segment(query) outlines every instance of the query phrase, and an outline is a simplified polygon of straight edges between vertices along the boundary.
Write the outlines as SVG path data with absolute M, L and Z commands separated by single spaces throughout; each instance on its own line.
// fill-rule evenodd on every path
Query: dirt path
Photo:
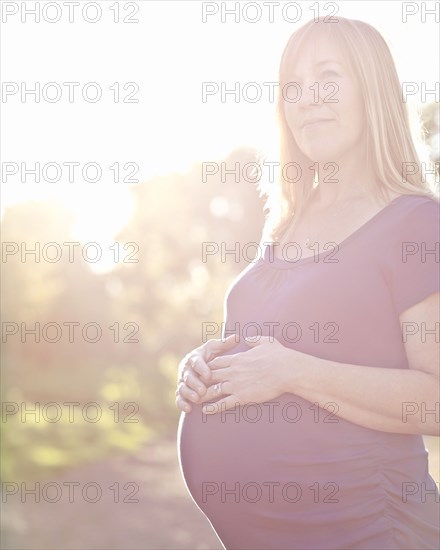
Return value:
M 185 486 L 180 473 L 174 441 L 164 441 L 159 444 L 145 447 L 134 457 L 117 457 L 78 468 L 56 479 L 41 482 L 39 493 L 42 497 L 39 503 L 35 503 L 35 496 L 27 495 L 25 504 L 21 502 L 21 491 L 8 497 L 6 505 L 2 503 L 2 549 L 97 549 L 102 550 L 125 549 L 166 549 L 211 550 L 223 548 L 206 519 L 193 502 Z M 87 502 L 87 498 L 93 500 L 97 494 L 97 488 L 102 488 L 102 497 L 96 502 Z M 70 485 L 73 502 L 69 502 L 69 482 L 80 483 L 76 486 Z M 85 485 L 91 482 L 97 485 L 86 486 L 86 499 L 81 495 Z M 43 487 L 44 483 L 56 482 L 60 489 L 55 485 Z M 124 485 L 132 483 L 139 485 L 139 491 L 135 495 L 136 485 Z M 59 497 L 59 502 L 47 502 Z M 136 499 L 140 502 L 122 502 Z M 119 496 L 117 489 L 119 483 Z

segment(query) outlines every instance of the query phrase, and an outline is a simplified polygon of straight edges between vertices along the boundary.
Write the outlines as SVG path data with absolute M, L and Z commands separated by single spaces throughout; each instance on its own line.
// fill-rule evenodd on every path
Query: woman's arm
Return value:
M 347 420 L 369 428 L 387 432 L 439 435 L 440 421 L 440 324 L 438 320 L 440 305 L 439 292 L 403 313 L 400 318 L 403 334 L 407 333 L 405 347 L 410 368 L 409 370 L 370 367 L 340 363 L 318 358 L 314 360 L 300 361 L 298 367 L 292 369 L 292 363 L 284 362 L 284 368 L 287 391 L 294 393 L 310 401 L 322 404 L 331 401 L 336 402 L 339 409 L 336 414 Z
M 254 349 L 239 355 L 250 354 L 258 347 L 268 346 L 265 352 L 249 362 L 248 369 L 231 369 L 232 365 L 228 365 L 228 358 L 218 358 L 207 364 L 213 369 L 211 383 L 224 381 L 224 392 L 231 394 L 216 403 L 217 407 L 208 411 L 214 412 L 242 404 L 241 395 L 248 402 L 261 402 L 265 399 L 271 399 L 283 392 L 293 393 L 311 402 L 316 402 L 321 406 L 329 402 L 336 402 L 338 409 L 335 414 L 354 423 L 370 428 L 386 432 L 439 435 L 440 419 L 440 360 L 439 331 L 440 293 L 436 293 L 406 311 L 400 316 L 402 336 L 410 331 L 413 335 L 408 334 L 404 343 L 410 369 L 379 368 L 334 362 L 302 353 L 280 345 L 274 346 L 265 338 L 254 344 Z M 203 401 L 217 397 L 210 387 Z M 270 369 L 259 364 L 262 354 L 265 358 L 266 365 L 270 362 Z M 244 392 L 242 388 L 247 371 L 249 384 Z M 266 360 L 270 353 L 271 361 Z

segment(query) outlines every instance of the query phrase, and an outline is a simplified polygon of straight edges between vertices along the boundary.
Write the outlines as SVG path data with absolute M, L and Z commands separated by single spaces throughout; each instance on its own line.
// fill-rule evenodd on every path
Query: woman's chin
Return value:
M 322 166 L 327 163 L 337 163 L 336 159 L 340 157 L 335 154 L 337 153 L 328 152 L 328 153 L 321 150 L 317 151 L 309 151 L 306 155 L 310 162 L 310 165 L 317 163 Z

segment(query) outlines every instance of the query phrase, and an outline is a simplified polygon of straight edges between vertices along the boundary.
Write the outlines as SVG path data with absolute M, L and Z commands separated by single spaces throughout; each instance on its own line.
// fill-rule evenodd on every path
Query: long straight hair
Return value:
M 291 224 L 295 223 L 311 195 L 315 184 L 315 177 L 310 168 L 310 160 L 301 152 L 288 127 L 284 109 L 283 89 L 287 82 L 299 53 L 317 38 L 321 37 L 337 46 L 343 59 L 360 85 L 366 117 L 366 158 L 375 175 L 375 180 L 369 183 L 371 193 L 385 203 L 389 200 L 388 190 L 402 194 L 426 195 L 438 200 L 434 181 L 428 178 L 417 152 L 412 136 L 407 105 L 404 101 L 400 82 L 390 50 L 380 33 L 373 27 L 365 22 L 339 17 L 337 22 L 326 22 L 324 16 L 315 21 L 311 20 L 291 35 L 283 52 L 279 69 L 279 82 L 276 112 L 280 139 L 279 161 L 282 168 L 293 162 L 300 167 L 301 180 L 294 183 L 281 168 L 276 184 L 265 187 L 264 181 L 260 181 L 260 193 L 266 196 L 266 218 L 262 240 L 278 241 Z M 421 143 L 421 125 L 416 136 Z M 403 166 L 412 168 L 403 176 Z

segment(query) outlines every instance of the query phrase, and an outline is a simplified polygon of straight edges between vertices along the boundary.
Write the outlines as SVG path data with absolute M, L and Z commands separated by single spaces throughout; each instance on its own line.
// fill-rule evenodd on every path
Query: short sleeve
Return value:
M 393 228 L 395 233 L 391 237 L 389 271 L 390 290 L 395 308 L 398 315 L 414 305 L 422 301 L 430 295 L 440 290 L 440 208 L 439 203 L 432 199 L 419 197 L 408 209 Z

